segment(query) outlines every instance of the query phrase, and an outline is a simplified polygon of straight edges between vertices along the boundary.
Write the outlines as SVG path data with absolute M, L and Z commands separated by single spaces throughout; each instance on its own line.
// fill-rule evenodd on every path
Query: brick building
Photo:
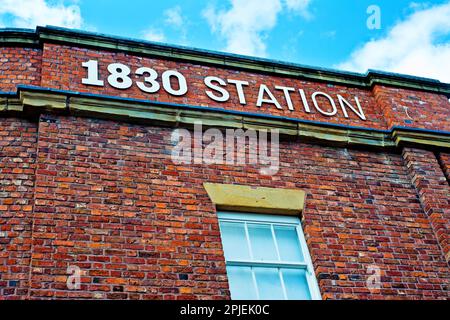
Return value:
M 5 29 L 0 32 L 0 299 L 84 298 L 89 299 L 219 299 L 240 298 L 367 299 L 449 299 L 450 147 L 450 85 L 428 79 L 372 71 L 365 75 L 314 68 L 268 60 L 165 45 L 51 27 L 39 27 L 35 30 Z M 192 133 L 199 122 L 205 129 L 277 129 L 279 133 L 279 169 L 267 175 L 254 164 L 203 163 L 179 163 L 172 160 L 174 129 L 184 129 Z

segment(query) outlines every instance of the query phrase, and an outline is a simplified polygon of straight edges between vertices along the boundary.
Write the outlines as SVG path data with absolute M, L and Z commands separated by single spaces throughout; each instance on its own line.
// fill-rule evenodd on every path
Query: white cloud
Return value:
M 180 6 L 175 6 L 164 11 L 165 21 L 165 23 L 169 25 L 174 27 L 179 28 L 183 27 L 184 23 L 184 19 L 182 15 L 181 8 Z
M 187 30 L 190 23 L 190 21 L 183 16 L 182 10 L 180 6 L 175 6 L 164 11 L 165 21 L 164 20 L 165 25 L 169 26 L 177 32 L 178 38 L 177 42 L 184 45 L 188 44 Z
M 450 1 L 444 4 L 428 8 L 421 7 L 405 19 L 394 26 L 384 38 L 370 41 L 360 48 L 354 51 L 348 60 L 338 65 L 339 69 L 364 72 L 368 69 L 375 69 L 394 72 L 434 78 L 450 83 Z M 446 42 L 441 40 L 447 38 Z
M 80 28 L 83 24 L 79 6 L 73 4 L 71 5 L 65 5 L 61 2 L 52 2 L 50 5 L 49 1 L 41 0 L 0 0 L 0 16 L 5 15 L 10 15 L 11 19 L 9 27 L 14 27 L 33 28 L 38 25 L 52 25 L 71 28 Z
M 182 10 L 180 6 L 176 6 L 165 10 L 163 13 L 164 20 L 160 21 L 159 25 L 163 25 L 169 27 L 177 32 L 176 40 L 175 42 L 183 44 L 187 44 L 187 26 L 190 22 L 182 15 Z M 162 42 L 166 42 L 167 40 L 166 34 L 163 29 L 159 27 L 155 27 L 155 23 L 141 33 L 143 38 L 152 41 Z
M 285 0 L 285 4 L 288 9 L 295 12 L 299 13 L 301 15 L 306 18 L 310 18 L 310 14 L 308 10 L 308 7 L 311 1 L 312 0 Z
M 161 30 L 151 27 L 149 28 L 143 32 L 143 38 L 150 41 L 163 42 L 166 40 L 164 33 Z
M 231 6 L 228 10 L 217 11 L 214 7 L 209 7 L 203 11 L 203 15 L 207 20 L 213 32 L 219 33 L 226 41 L 226 46 L 224 50 L 235 53 L 260 56 L 266 56 L 266 47 L 265 40 L 269 31 L 275 27 L 278 15 L 285 9 L 306 15 L 308 5 L 311 0 L 230 0 Z

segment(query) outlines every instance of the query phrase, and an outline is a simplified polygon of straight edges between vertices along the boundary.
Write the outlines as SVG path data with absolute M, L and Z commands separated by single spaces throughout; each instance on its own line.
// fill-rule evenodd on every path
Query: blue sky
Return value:
M 24 27 L 33 28 L 37 25 L 56 25 L 116 35 L 184 45 L 206 49 L 238 53 L 316 66 L 363 72 L 370 68 L 436 78 L 450 83 L 450 0 L 431 1 L 391 0 L 221 0 L 204 1 L 200 0 L 166 1 L 132 0 L 127 1 L 107 0 L 0 0 L 0 27 Z M 371 4 L 380 9 L 380 28 L 368 29 L 367 20 L 374 18 L 373 11 L 366 12 Z

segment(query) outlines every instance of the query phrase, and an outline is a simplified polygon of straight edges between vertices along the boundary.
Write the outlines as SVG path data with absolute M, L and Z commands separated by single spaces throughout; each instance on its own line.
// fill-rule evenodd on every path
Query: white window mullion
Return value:
M 287 292 L 285 286 L 283 277 L 282 273 L 281 268 L 278 268 L 278 271 L 279 275 L 282 288 L 284 296 L 284 299 L 287 300 L 288 300 Z
M 253 260 L 253 252 L 250 239 L 248 230 L 248 226 L 247 222 L 244 222 L 244 228 L 246 236 L 247 244 L 249 251 L 250 259 Z M 260 300 L 260 296 L 255 274 L 254 269 L 251 265 L 250 267 L 251 273 L 252 274 L 253 284 L 256 291 L 256 294 L 257 300 Z
M 278 246 L 277 241 L 275 234 L 274 228 L 272 223 L 271 225 L 270 223 L 272 236 L 274 242 L 277 255 L 279 261 L 281 261 L 281 257 L 280 255 Z
M 312 261 L 303 232 L 301 222 L 296 226 L 297 235 L 300 241 L 300 245 L 306 265 L 307 265 L 306 277 L 310 293 L 313 300 L 321 300 L 320 292 L 317 280 L 314 273 Z
M 248 248 L 249 250 L 250 259 L 253 260 L 253 252 L 250 240 L 248 229 L 247 222 L 244 222 L 244 228 L 246 236 Z
M 255 268 L 251 267 L 250 269 L 251 269 L 252 276 L 254 287 L 256 291 L 256 294 L 257 300 L 260 300 L 260 296 L 258 287 L 256 279 L 256 277 L 255 273 L 253 269 Z

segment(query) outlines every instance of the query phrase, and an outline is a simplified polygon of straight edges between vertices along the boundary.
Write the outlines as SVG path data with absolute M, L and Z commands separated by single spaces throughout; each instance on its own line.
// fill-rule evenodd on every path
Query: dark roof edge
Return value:
M 38 36 L 37 31 L 32 29 L 16 28 L 0 28 L 0 44 L 11 45 L 19 45 L 35 47 L 40 45 Z
M 349 86 L 366 87 L 371 87 L 376 84 L 408 88 L 419 90 L 429 91 L 450 97 L 450 84 L 433 79 L 373 70 L 369 70 L 366 74 L 357 73 L 324 68 L 320 68 L 280 61 L 200 49 L 182 46 L 172 45 L 136 39 L 114 36 L 98 33 L 51 26 L 42 27 L 38 26 L 36 30 L 28 29 L 0 29 L 0 44 L 39 46 L 46 42 L 52 42 L 103 49 L 123 51 L 136 54 L 146 55 L 212 65 L 231 68 L 249 70 L 255 72 L 261 72 L 300 78 L 306 80 L 327 82 Z

